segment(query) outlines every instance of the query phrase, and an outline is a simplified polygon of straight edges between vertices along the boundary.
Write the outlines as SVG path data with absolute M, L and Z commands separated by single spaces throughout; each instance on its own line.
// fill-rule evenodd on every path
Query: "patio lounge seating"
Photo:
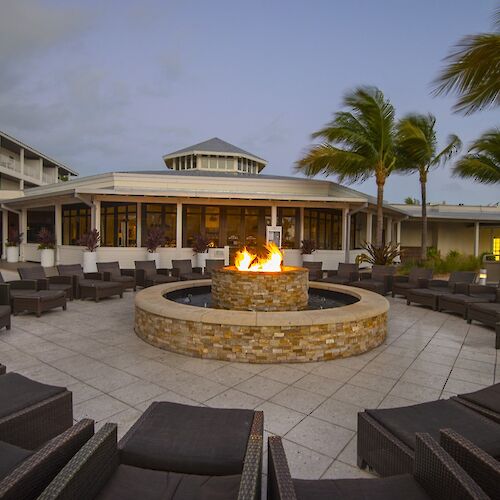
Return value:
M 116 424 L 105 424 L 60 473 L 41 495 L 40 499 L 71 498 L 75 500 L 92 498 L 125 500 L 140 498 L 147 492 L 147 498 L 177 499 L 192 498 L 235 499 L 253 499 L 260 498 L 263 422 L 262 412 L 247 410 L 221 409 L 189 406 L 163 402 L 152 404 L 116 446 Z
M 322 262 L 303 262 L 302 267 L 303 267 L 309 270 L 309 280 L 312 281 L 321 281 L 323 278 L 323 272 L 322 268 L 323 264 Z
M 94 421 L 85 419 L 77 423 L 36 450 L 22 448 L 0 441 L 0 498 L 7 500 L 29 500 L 37 498 L 44 489 L 76 453 L 92 436 L 94 432 Z
M 419 432 L 427 432 L 438 441 L 440 429 L 452 428 L 496 459 L 500 458 L 500 414 L 494 411 L 500 404 L 498 397 L 500 384 L 496 384 L 475 393 L 460 396 L 446 400 L 433 401 L 399 408 L 368 410 L 358 413 L 358 464 L 362 469 L 367 465 L 383 476 L 411 472 L 414 460 L 415 434 Z M 464 398 L 475 399 L 477 409 L 464 402 Z M 480 400 L 484 405 L 476 403 Z
M 385 295 L 391 291 L 393 278 L 396 268 L 393 266 L 373 265 L 371 275 L 360 273 L 360 281 L 351 282 L 350 285 L 372 291 L 380 294 Z
M 489 303 L 473 303 L 468 305 L 467 312 L 467 321 L 469 324 L 474 320 L 495 328 L 496 336 L 496 341 L 495 345 L 496 349 L 500 349 L 500 289 L 496 291 L 496 298 L 495 302 Z
M 407 294 L 407 305 L 409 305 L 413 302 L 421 305 L 430 306 L 434 310 L 438 310 L 438 301 L 440 295 L 455 293 L 465 293 L 468 285 L 473 283 L 477 273 L 464 271 L 457 271 L 451 273 L 449 280 L 434 279 L 430 280 L 425 288 L 417 288 L 409 290 Z
M 9 331 L 11 327 L 11 305 L 9 285 L 4 283 L 0 283 L 0 328 L 4 327 Z M 1 367 L 0 369 L 0 374 L 2 374 Z M 1 279 L 1 273 L 0 276 Z
M 119 262 L 113 262 L 97 263 L 98 272 L 102 273 L 105 281 L 112 281 L 117 283 L 121 283 L 124 291 L 131 288 L 136 292 L 136 285 L 135 270 L 131 269 L 120 269 Z
M 68 300 L 73 300 L 73 290 L 71 277 L 67 276 L 53 276 L 47 277 L 44 269 L 40 264 L 35 266 L 25 267 L 19 267 L 18 270 L 21 280 L 37 280 L 37 290 L 64 291 Z
M 44 384 L 35 381 L 13 372 L 0 375 L 0 440 L 19 447 L 33 450 L 59 434 L 69 428 L 73 424 L 72 395 L 66 388 Z
M 219 269 L 225 266 L 225 262 L 224 259 L 207 259 L 205 268 L 204 273 L 204 277 L 206 278 L 210 278 L 213 271 L 217 269 Z
M 491 498 L 500 498 L 500 462 L 496 460 L 462 436 L 451 429 L 442 429 L 440 443 L 443 448 L 465 471 L 482 490 Z
M 338 270 L 328 271 L 326 278 L 321 279 L 321 281 L 330 283 L 346 285 L 352 282 L 359 280 L 359 268 L 358 264 L 352 263 L 339 263 Z
M 172 275 L 178 278 L 183 281 L 187 280 L 191 280 L 206 279 L 202 272 L 201 268 L 193 268 L 192 263 L 190 259 L 185 259 L 177 260 L 173 259 L 172 262 Z
M 416 435 L 415 452 L 415 468 L 410 473 L 397 475 L 390 477 L 369 479 L 365 478 L 322 480 L 300 479 L 292 479 L 280 436 L 271 436 L 268 440 L 268 500 L 308 500 L 347 499 L 399 500 L 403 498 L 410 500 L 452 498 L 484 499 L 489 498 L 481 488 L 431 436 L 425 433 L 420 433 Z
M 393 276 L 392 296 L 401 295 L 406 298 L 409 290 L 412 289 L 425 287 L 432 278 L 433 273 L 432 269 L 413 267 L 408 276 Z
M 110 281 L 103 281 L 103 273 L 84 273 L 81 265 L 77 264 L 73 265 L 58 265 L 57 269 L 60 276 L 71 276 L 73 280 L 74 296 L 81 299 L 90 298 L 97 302 L 102 298 L 118 295 L 123 298 L 123 288 L 121 283 Z
M 465 294 L 461 293 L 445 294 L 440 296 L 438 300 L 438 311 L 449 311 L 459 313 L 467 320 L 467 310 L 469 305 L 475 303 L 483 303 L 494 302 L 496 298 L 496 292 L 497 288 L 498 287 L 472 284 L 468 286 Z
M 452 398 L 454 400 L 499 423 L 500 423 L 500 383 L 497 383 L 482 389 L 469 393 L 461 394 Z
M 137 285 L 144 287 L 147 287 L 159 284 L 178 281 L 178 277 L 170 276 L 170 269 L 157 269 L 154 261 L 135 261 L 135 265 Z

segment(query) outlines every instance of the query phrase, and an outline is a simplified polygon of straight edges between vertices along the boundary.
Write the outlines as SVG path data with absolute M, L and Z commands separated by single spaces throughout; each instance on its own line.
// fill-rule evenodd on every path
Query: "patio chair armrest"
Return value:
M 90 272 L 88 273 L 84 273 L 84 277 L 85 279 L 98 280 L 104 280 L 104 276 L 103 273 L 99 272 Z
M 40 496 L 38 500 L 53 500 L 59 498 L 70 498 L 74 500 L 82 500 L 90 498 L 95 498 L 105 485 L 117 467 L 118 463 L 117 436 L 117 424 L 107 423 L 80 449 L 59 473 Z
M 328 270 L 327 273 L 327 277 L 331 277 L 339 275 L 338 274 L 338 270 Z
M 238 500 L 256 500 L 260 498 L 261 492 L 262 453 L 263 443 L 263 411 L 255 411 L 244 460 L 240 484 Z
M 10 285 L 7 283 L 1 283 L 0 286 L 0 304 L 3 305 L 10 305 Z
M 67 463 L 94 434 L 94 421 L 89 419 L 83 419 L 61 434 L 52 439 L 8 474 L 0 483 L 0 498 L 36 498 Z
M 59 276 L 52 276 L 48 277 L 48 280 L 49 284 L 64 284 L 71 285 L 73 284 L 73 280 L 71 276 L 61 276 L 57 275 Z
M 420 483 L 431 498 L 473 498 L 479 500 L 489 498 L 472 479 L 440 445 L 428 434 L 424 433 L 417 433 L 416 437 L 414 475 L 415 479 Z
M 453 293 L 462 294 L 467 294 L 469 291 L 469 284 L 465 283 L 455 283 L 453 287 Z
M 486 293 L 494 294 L 496 293 L 497 287 L 493 286 L 474 284 L 469 284 L 468 287 L 467 293 L 470 294 L 481 294 L 483 293 L 488 294 Z
M 396 283 L 408 283 L 409 281 L 409 276 L 401 275 L 397 275 L 393 277 L 393 282 Z
M 12 290 L 36 290 L 37 288 L 37 280 L 15 280 L 7 282 Z
M 121 269 L 120 272 L 122 276 L 127 276 L 134 277 L 135 279 L 136 275 L 136 270 L 134 269 Z
M 171 271 L 171 269 L 167 268 L 159 268 L 158 270 L 157 268 L 157 273 L 162 275 L 166 275 L 169 276 Z
M 273 498 L 279 500 L 295 500 L 297 499 L 286 456 L 282 443 L 282 438 L 278 436 L 270 436 L 268 439 L 268 498 Z

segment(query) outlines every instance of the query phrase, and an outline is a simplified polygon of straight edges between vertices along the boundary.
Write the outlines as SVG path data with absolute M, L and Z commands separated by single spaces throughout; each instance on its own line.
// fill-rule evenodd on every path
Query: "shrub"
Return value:
M 81 246 L 85 246 L 89 252 L 95 252 L 99 246 L 100 242 L 100 235 L 98 229 L 93 229 L 82 236 L 76 243 Z
M 423 267 L 432 269 L 435 274 L 448 274 L 455 271 L 477 271 L 480 269 L 482 261 L 482 257 L 476 257 L 472 255 L 463 254 L 455 250 L 450 250 L 445 257 L 442 257 L 440 252 L 435 249 L 429 249 L 428 252 L 427 259 L 423 261 L 419 260 L 408 261 L 401 265 L 397 271 L 401 274 L 408 274 L 412 267 Z
M 13 228 L 9 228 L 9 234 L 6 242 L 6 246 L 12 247 L 14 246 L 18 246 L 22 243 L 23 233 L 20 233 L 17 229 Z
M 195 236 L 193 243 L 192 249 L 194 253 L 204 253 L 208 250 L 210 242 L 210 240 L 199 234 L 199 235 Z
M 316 251 L 316 244 L 314 240 L 310 240 L 306 239 L 301 241 L 301 254 L 311 254 Z
M 397 257 L 401 256 L 401 252 L 398 246 L 392 243 L 379 247 L 371 243 L 366 243 L 361 247 L 367 252 L 356 256 L 356 263 L 361 263 L 365 262 L 374 265 L 389 265 L 393 264 Z
M 55 249 L 55 239 L 53 233 L 43 226 L 38 233 L 36 238 L 38 245 L 38 249 L 42 250 L 47 249 Z
M 167 243 L 167 239 L 165 235 L 165 230 L 160 227 L 151 227 L 148 232 L 145 240 L 145 244 L 148 252 L 152 253 L 156 252 L 158 247 L 163 247 Z

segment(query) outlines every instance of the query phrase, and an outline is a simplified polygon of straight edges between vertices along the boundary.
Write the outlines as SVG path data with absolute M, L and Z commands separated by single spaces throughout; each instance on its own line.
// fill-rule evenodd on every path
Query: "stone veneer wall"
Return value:
M 212 274 L 212 299 L 215 307 L 224 309 L 250 311 L 294 311 L 306 309 L 308 302 L 308 272 L 306 268 L 290 267 L 284 267 L 282 272 L 251 272 L 239 271 L 232 266 L 216 270 Z
M 360 354 L 374 348 L 383 342 L 387 334 L 387 313 L 383 312 L 372 317 L 338 323 L 282 326 L 229 325 L 176 319 L 160 316 L 136 306 L 135 317 L 135 330 L 137 335 L 147 342 L 160 348 L 196 357 L 233 361 L 261 363 L 323 361 Z

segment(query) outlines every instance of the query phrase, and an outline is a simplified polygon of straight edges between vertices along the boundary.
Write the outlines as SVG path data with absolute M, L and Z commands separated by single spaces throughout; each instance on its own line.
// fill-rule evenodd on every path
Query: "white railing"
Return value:
M 32 165 L 25 163 L 24 168 L 24 175 L 25 175 L 34 179 L 40 180 L 40 166 L 38 165 Z
M 43 184 L 51 184 L 56 182 L 56 171 L 54 170 L 50 171 L 47 171 L 49 172 L 44 171 L 42 180 Z
M 0 167 L 2 167 L 18 172 L 22 171 L 21 170 L 21 166 L 19 162 L 4 155 L 0 155 Z

